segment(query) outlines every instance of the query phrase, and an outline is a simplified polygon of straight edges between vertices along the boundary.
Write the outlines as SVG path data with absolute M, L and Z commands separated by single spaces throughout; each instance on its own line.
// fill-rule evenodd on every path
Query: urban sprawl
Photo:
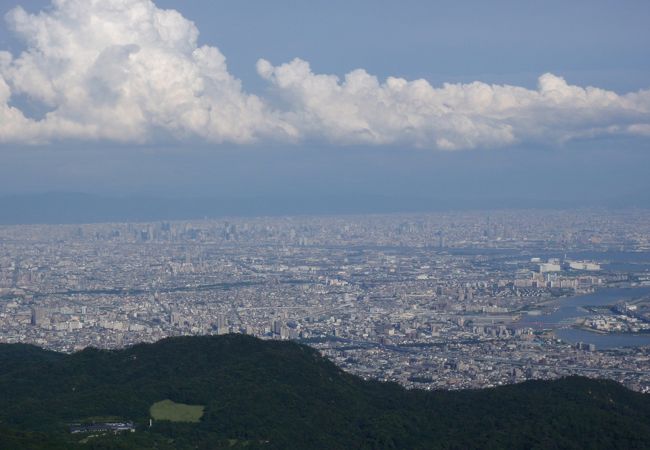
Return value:
M 650 331 L 650 289 L 630 298 L 614 298 L 607 304 L 581 306 L 583 314 L 555 324 L 544 320 L 576 296 L 615 289 L 650 287 L 650 225 L 650 212 L 642 210 L 586 211 L 506 211 L 362 216 L 240 218 L 170 222 L 0 226 L 0 343 L 30 343 L 68 353 L 90 346 L 111 349 L 178 335 L 245 333 L 265 339 L 292 339 L 312 345 L 345 370 L 367 378 L 396 381 L 408 387 L 428 389 L 482 388 L 533 379 L 550 379 L 573 374 L 615 379 L 638 391 L 650 392 L 650 346 L 639 345 L 601 348 L 587 342 L 566 342 L 558 337 L 558 330 L 576 329 L 603 336 L 643 335 Z

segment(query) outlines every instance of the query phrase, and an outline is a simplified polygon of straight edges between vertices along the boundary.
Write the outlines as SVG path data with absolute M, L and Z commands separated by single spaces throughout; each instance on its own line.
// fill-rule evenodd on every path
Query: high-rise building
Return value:
M 228 325 L 228 321 L 226 315 L 222 314 L 221 314 L 217 316 L 217 320 L 216 324 L 217 328 L 217 334 L 221 335 L 223 334 L 227 334 L 229 331 Z
M 181 314 L 177 311 L 173 309 L 171 309 L 169 314 L 170 318 L 170 323 L 173 325 L 179 325 L 182 323 L 183 319 Z
M 47 318 L 47 312 L 45 308 L 39 307 L 32 308 L 31 324 L 37 326 L 43 325 L 45 322 Z
M 278 320 L 274 320 L 272 323 L 272 330 L 273 334 L 277 335 L 281 335 L 283 325 L 282 321 Z

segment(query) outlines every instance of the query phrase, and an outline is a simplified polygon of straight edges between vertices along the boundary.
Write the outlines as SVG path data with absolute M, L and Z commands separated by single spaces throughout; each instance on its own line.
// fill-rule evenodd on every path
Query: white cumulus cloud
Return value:
M 150 0 L 53 0 L 51 8 L 32 15 L 17 6 L 5 18 L 10 28 L 25 41 L 26 50 L 16 56 L 0 50 L 0 142 L 43 143 L 58 140 L 104 140 L 139 143 L 153 141 L 157 136 L 243 144 L 264 141 L 289 142 L 316 139 L 338 144 L 401 145 L 444 150 L 499 147 L 528 142 L 557 143 L 603 135 L 634 135 L 646 140 L 650 134 L 650 90 L 622 95 L 602 89 L 569 85 L 564 79 L 548 73 L 540 77 L 537 89 L 481 83 L 432 85 L 425 80 L 410 81 L 392 76 L 383 81 L 359 68 L 342 77 L 313 73 L 308 63 L 299 59 L 277 66 L 261 58 L 257 64 L 258 75 L 267 80 L 275 94 L 267 99 L 245 92 L 240 81 L 229 73 L 224 55 L 215 47 L 197 45 L 198 29 L 177 11 L 160 9 Z M 21 97 L 42 104 L 47 113 L 37 120 L 26 116 L 14 100 Z
M 7 141 L 46 141 L 54 139 L 103 139 L 140 142 L 151 139 L 154 133 L 162 131 L 178 137 L 197 136 L 215 142 L 225 141 L 247 143 L 267 134 L 278 135 L 289 132 L 258 97 L 243 92 L 240 81 L 229 74 L 224 57 L 217 48 L 208 46 L 197 47 L 198 29 L 176 11 L 158 9 L 151 0 L 54 0 L 52 9 L 33 15 L 18 7 L 8 13 L 6 19 L 10 27 L 26 41 L 27 49 L 15 58 L 5 52 L 0 57 L 0 100 L 1 108 L 0 139 Z M 8 89 L 11 93 L 25 95 L 46 105 L 50 111 L 42 120 L 28 120 L 17 110 L 8 106 Z
M 300 59 L 275 67 L 263 59 L 256 63 L 259 75 L 270 81 L 289 106 L 282 117 L 305 135 L 314 135 L 344 143 L 393 144 L 408 144 L 423 148 L 454 149 L 503 146 L 521 142 L 537 141 L 558 143 L 578 138 L 609 134 L 645 134 L 650 120 L 650 91 L 619 95 L 613 92 L 591 87 L 584 88 L 567 84 L 565 80 L 549 73 L 540 76 L 536 91 L 514 86 L 489 85 L 481 82 L 465 84 L 447 84 L 437 89 L 425 80 L 408 81 L 401 78 L 390 77 L 382 82 L 362 69 L 350 72 L 342 80 L 332 75 L 313 74 L 308 63 Z

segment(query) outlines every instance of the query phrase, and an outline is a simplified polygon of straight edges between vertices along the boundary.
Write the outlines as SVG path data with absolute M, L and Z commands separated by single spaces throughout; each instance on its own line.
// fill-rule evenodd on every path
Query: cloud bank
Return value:
M 44 143 L 61 140 L 108 141 L 143 143 L 169 137 L 179 140 L 200 139 L 208 142 L 245 144 L 268 141 L 298 143 L 310 139 L 340 144 L 394 145 L 443 150 L 502 147 L 522 143 L 554 144 L 611 134 L 650 137 L 650 89 L 623 95 L 597 88 L 573 86 L 558 76 L 546 73 L 539 78 L 537 89 L 481 83 L 432 85 L 426 81 L 390 77 L 383 81 L 359 68 L 343 77 L 313 73 L 308 63 L 299 59 L 276 66 L 261 58 L 257 63 L 258 74 L 268 82 L 272 95 L 264 98 L 245 92 L 240 81 L 229 73 L 224 55 L 214 46 L 197 46 L 198 29 L 176 11 L 159 9 L 151 0 L 53 0 L 52 7 L 33 15 L 17 6 L 5 18 L 10 28 L 25 41 L 26 48 L 19 56 L 0 50 L 0 143 Z M 41 105 L 48 112 L 42 117 L 30 118 L 16 106 L 15 98 L 26 98 Z

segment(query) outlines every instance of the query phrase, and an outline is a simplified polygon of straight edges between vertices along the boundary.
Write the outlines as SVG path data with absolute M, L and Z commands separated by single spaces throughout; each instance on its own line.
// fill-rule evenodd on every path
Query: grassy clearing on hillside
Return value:
M 189 405 L 180 403 L 176 403 L 168 399 L 154 403 L 150 408 L 151 417 L 155 420 L 178 422 L 198 422 L 203 415 L 204 409 L 204 405 Z

